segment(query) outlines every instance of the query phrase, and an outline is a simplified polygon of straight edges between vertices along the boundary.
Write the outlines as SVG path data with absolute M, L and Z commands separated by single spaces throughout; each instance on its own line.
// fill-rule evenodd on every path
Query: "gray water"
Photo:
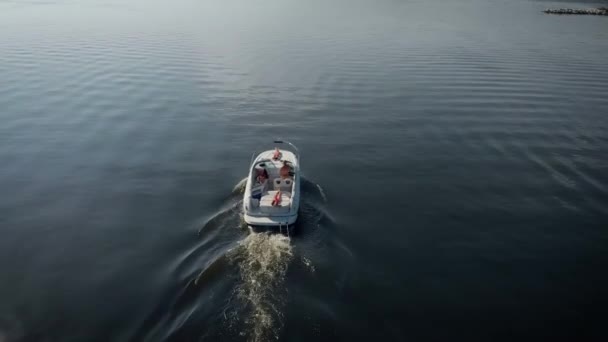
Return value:
M 244 0 L 0 1 L 0 341 L 281 341 L 392 340 L 425 341 L 468 340 L 605 340 L 608 251 L 608 17 L 543 15 L 545 7 L 593 7 L 601 4 L 517 0 L 395 1 Z M 293 141 L 302 151 L 303 201 L 295 236 L 254 234 L 243 225 L 240 210 L 242 183 L 252 151 L 279 136 Z

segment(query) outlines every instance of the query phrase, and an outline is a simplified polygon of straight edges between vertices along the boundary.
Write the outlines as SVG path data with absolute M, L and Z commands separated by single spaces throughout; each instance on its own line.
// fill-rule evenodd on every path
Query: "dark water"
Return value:
M 606 340 L 608 277 L 608 18 L 548 16 L 539 12 L 547 6 L 587 7 L 595 5 L 518 0 L 240 1 L 242 0 L 0 1 L 0 341 L 267 341 L 403 340 L 414 341 L 479 340 Z M 296 236 L 252 234 L 242 224 L 239 210 L 240 192 L 251 152 L 278 135 L 300 146 L 304 173 L 303 202 Z

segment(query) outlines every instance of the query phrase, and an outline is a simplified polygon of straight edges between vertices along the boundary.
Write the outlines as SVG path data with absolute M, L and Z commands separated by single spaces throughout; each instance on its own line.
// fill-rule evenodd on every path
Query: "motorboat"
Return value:
M 249 173 L 246 184 L 243 201 L 244 221 L 251 227 L 277 227 L 281 230 L 294 224 L 297 219 L 300 200 L 300 163 L 299 152 L 296 146 L 286 140 L 274 140 L 275 148 L 258 153 L 254 152 L 249 169 Z

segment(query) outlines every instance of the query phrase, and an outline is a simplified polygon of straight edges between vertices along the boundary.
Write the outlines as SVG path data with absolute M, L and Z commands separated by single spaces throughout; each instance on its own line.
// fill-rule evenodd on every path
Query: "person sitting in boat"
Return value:
M 264 183 L 269 177 L 267 170 L 264 168 L 257 168 L 257 178 L 256 178 L 258 183 Z
M 288 161 L 283 161 L 283 165 L 280 170 L 280 177 L 283 178 L 290 178 L 291 176 L 291 168 L 288 163 Z
M 272 159 L 275 160 L 279 160 L 281 158 L 282 154 L 279 149 L 280 148 L 276 147 L 275 148 Z

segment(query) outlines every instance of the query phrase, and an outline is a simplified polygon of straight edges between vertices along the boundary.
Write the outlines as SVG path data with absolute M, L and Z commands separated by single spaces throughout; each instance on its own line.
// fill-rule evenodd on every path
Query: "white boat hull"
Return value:
M 244 219 L 247 224 L 251 226 L 269 227 L 273 227 L 286 226 L 293 225 L 297 220 L 298 215 L 296 214 L 288 216 L 253 216 L 244 214 Z
M 243 201 L 243 219 L 249 226 L 264 227 L 283 227 L 292 225 L 297 221 L 300 198 L 300 168 L 297 154 L 281 149 L 281 159 L 273 160 L 274 150 L 268 150 L 257 155 L 250 166 Z M 289 177 L 281 177 L 280 170 L 284 161 L 288 161 L 292 171 Z M 269 178 L 261 182 L 257 177 L 257 168 L 262 168 L 267 171 Z M 279 204 L 274 202 L 275 198 L 280 198 Z

